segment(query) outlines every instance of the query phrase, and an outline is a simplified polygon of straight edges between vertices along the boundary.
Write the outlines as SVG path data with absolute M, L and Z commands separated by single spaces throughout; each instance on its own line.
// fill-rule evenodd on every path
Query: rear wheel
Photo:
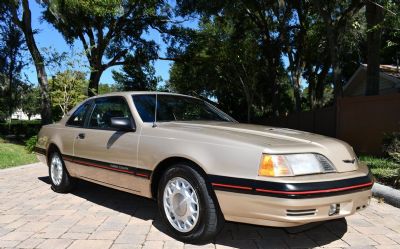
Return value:
M 74 178 L 70 177 L 67 171 L 63 160 L 61 156 L 58 152 L 57 153 L 56 151 L 51 154 L 49 164 L 49 174 L 52 187 L 52 189 L 56 192 L 62 193 L 69 192 L 72 188 L 74 184 Z
M 158 192 L 158 205 L 161 217 L 163 221 L 173 236 L 182 241 L 189 242 L 195 242 L 199 243 L 211 240 L 217 235 L 223 224 L 223 219 L 209 190 L 203 177 L 198 172 L 188 165 L 184 164 L 177 164 L 167 170 L 160 180 Z

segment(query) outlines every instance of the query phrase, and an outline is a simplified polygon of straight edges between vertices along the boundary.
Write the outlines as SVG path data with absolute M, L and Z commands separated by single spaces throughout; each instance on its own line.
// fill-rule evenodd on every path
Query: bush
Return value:
M 38 137 L 39 136 L 35 135 L 31 137 L 25 142 L 25 147 L 29 152 L 33 152 L 35 148 L 38 138 Z
M 382 158 L 370 156 L 360 156 L 360 160 L 366 164 L 370 169 L 372 173 L 375 177 L 377 181 L 385 185 L 390 186 L 397 188 L 399 187 L 399 174 L 400 164 L 393 160 L 388 158 Z
M 387 134 L 384 136 L 383 143 L 383 152 L 388 156 L 397 162 L 400 163 L 400 132 L 392 132 L 394 133 Z
M 5 123 L 0 123 L 0 135 L 6 136 L 7 135 L 15 135 L 17 139 L 18 138 L 25 137 L 25 138 L 29 138 L 34 135 L 38 134 L 39 131 L 41 127 L 41 122 L 37 120 L 27 121 L 23 121 L 17 120 L 19 121 L 12 121 L 11 124 L 9 122 Z

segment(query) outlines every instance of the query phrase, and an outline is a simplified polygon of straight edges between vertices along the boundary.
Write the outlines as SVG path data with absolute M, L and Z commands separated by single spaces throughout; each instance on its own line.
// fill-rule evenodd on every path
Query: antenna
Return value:
M 154 120 L 152 128 L 153 126 L 153 128 L 157 127 L 157 123 L 156 125 L 157 120 L 157 116 L 158 102 L 158 95 L 156 92 L 155 97 L 155 109 Z

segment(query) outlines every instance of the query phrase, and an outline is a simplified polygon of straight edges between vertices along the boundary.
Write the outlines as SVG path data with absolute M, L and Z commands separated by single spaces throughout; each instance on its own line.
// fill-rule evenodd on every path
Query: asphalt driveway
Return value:
M 50 188 L 47 172 L 47 167 L 39 163 L 0 171 L 0 248 L 131 248 L 169 248 L 173 249 L 202 247 L 207 248 L 306 248 L 317 247 L 340 248 L 350 247 L 367 248 L 400 248 L 400 210 L 389 205 L 373 200 L 370 207 L 348 218 L 324 223 L 308 230 L 296 233 L 282 229 L 256 226 L 227 222 L 223 231 L 213 243 L 201 246 L 180 243 L 167 235 L 158 217 L 155 202 L 133 195 L 110 189 L 86 182 L 80 182 L 74 192 L 69 194 L 56 194 Z

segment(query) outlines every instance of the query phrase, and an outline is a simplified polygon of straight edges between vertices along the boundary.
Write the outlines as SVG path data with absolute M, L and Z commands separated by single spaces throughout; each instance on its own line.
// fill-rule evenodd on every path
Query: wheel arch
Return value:
M 57 152 L 61 153 L 59 148 L 56 144 L 52 142 L 52 143 L 49 144 L 47 149 L 46 156 L 47 164 L 49 167 L 50 157 L 52 154 L 52 153 L 56 151 Z
M 207 174 L 202 167 L 192 160 L 189 159 L 184 157 L 174 156 L 175 157 L 170 157 L 165 159 L 158 163 L 154 170 L 153 171 L 151 177 L 151 195 L 153 199 L 157 199 L 157 194 L 159 182 L 162 176 L 167 169 L 174 165 L 178 163 L 184 163 L 188 164 L 192 167 L 199 173 L 201 174 L 207 183 L 209 183 Z M 211 186 L 210 184 L 207 185 Z M 212 193 L 214 193 L 213 190 Z

